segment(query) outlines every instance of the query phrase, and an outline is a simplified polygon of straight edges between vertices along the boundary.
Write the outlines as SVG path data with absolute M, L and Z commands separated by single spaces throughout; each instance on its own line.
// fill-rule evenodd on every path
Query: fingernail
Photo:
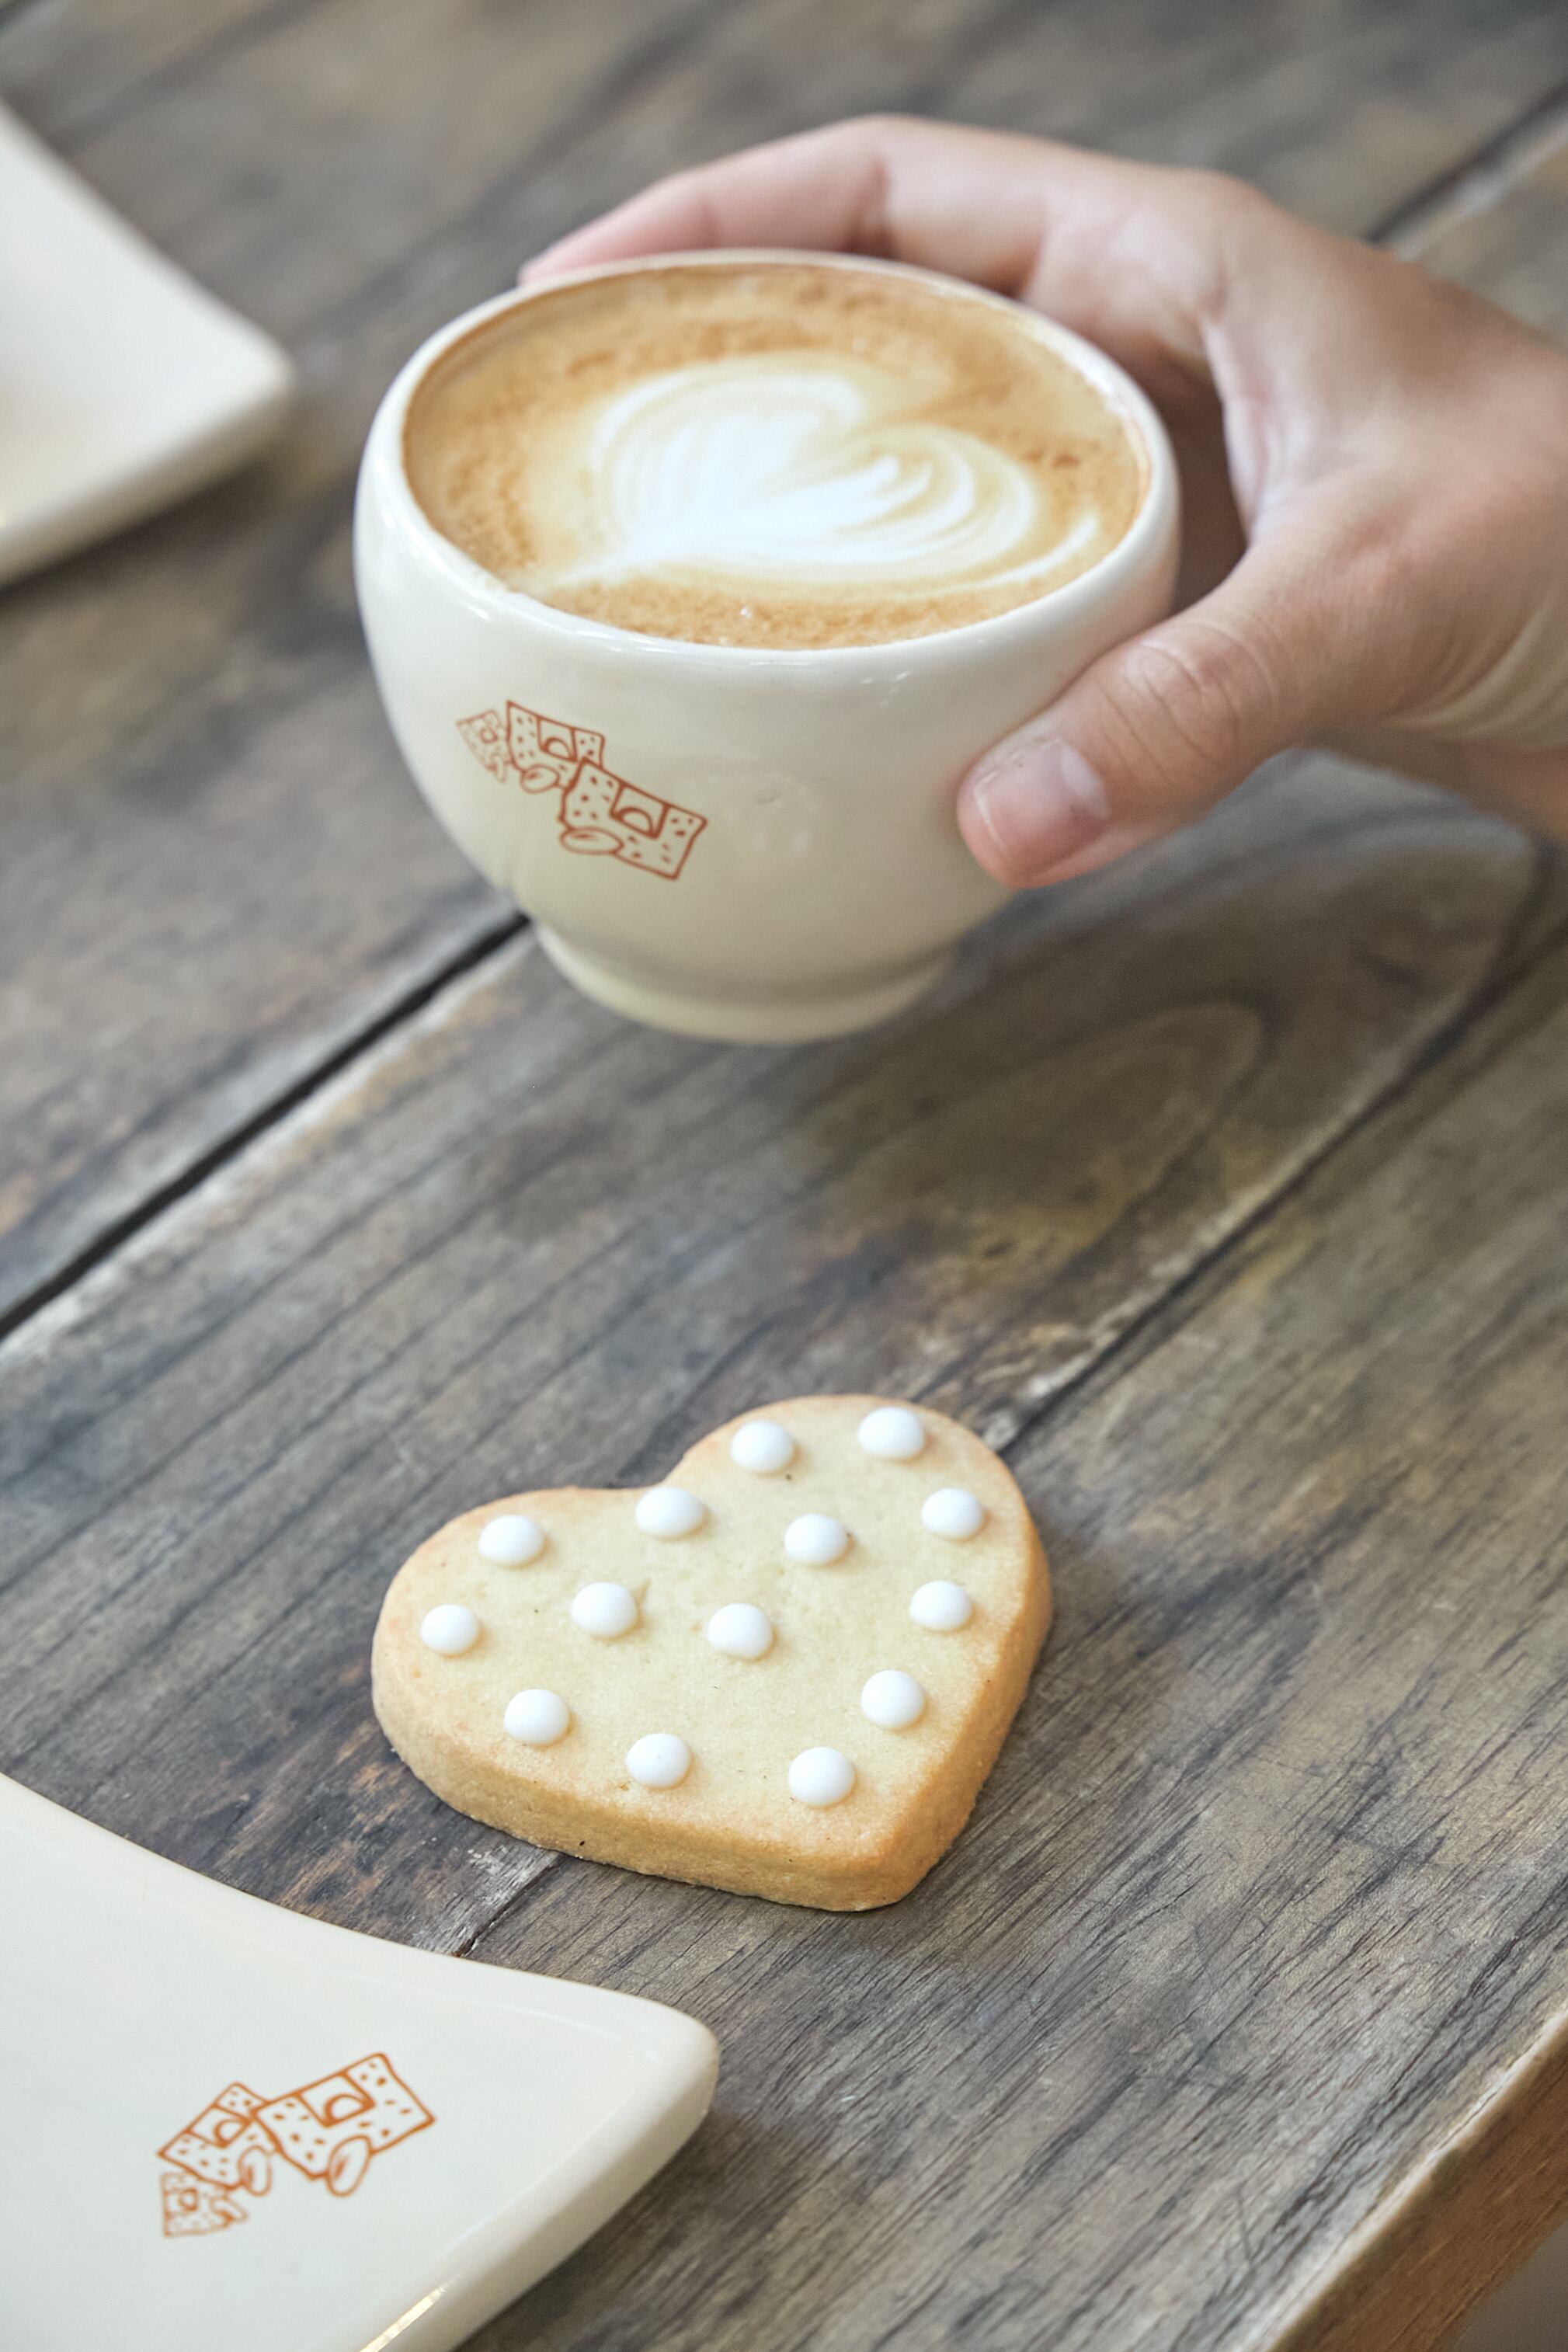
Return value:
M 1105 830 L 1112 817 L 1109 799 L 1101 778 L 1086 758 L 1071 744 L 1019 737 L 1004 745 L 972 772 L 965 790 L 968 803 L 994 843 L 999 864 L 1019 879 L 1037 879 L 1093 843 Z

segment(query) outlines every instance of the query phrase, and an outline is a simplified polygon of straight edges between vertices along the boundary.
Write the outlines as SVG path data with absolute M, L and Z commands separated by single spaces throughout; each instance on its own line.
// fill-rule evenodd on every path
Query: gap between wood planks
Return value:
M 1551 89 L 1513 123 L 1393 208 L 1369 233 L 1369 242 L 1387 245 L 1407 257 L 1416 257 L 1458 223 L 1493 206 L 1513 184 L 1529 176 L 1568 140 L 1568 81 Z
M 354 1078 L 365 1056 L 398 1045 L 415 1023 L 442 1011 L 449 991 L 465 994 L 528 927 L 520 913 L 494 922 L 297 1079 L 230 1129 L 173 1177 L 106 1227 L 74 1257 L 0 1314 L 0 1343 L 69 1295 L 148 1229 L 302 1109 L 323 1089 Z M 1130 1343 L 1152 1315 L 1164 1310 L 1240 1243 L 1316 1170 L 1445 1057 L 1466 1029 L 1520 982 L 1563 933 L 1558 925 L 1528 938 L 1550 884 L 1545 862 L 1513 928 L 1503 939 L 1492 967 L 1463 1006 L 1388 1090 L 1357 1115 L 1252 1213 L 1200 1257 L 1173 1289 L 1040 1402 L 1040 1412 Z M 1415 257 L 1458 222 L 1490 207 L 1568 140 L 1568 85 L 1559 85 L 1501 131 L 1396 206 L 1373 231 L 1372 239 Z M 711 14 L 715 0 L 699 1 L 658 39 L 661 55 Z M 647 63 L 646 44 L 616 58 L 610 72 L 616 84 Z M 39 0 L 0 0 L 0 26 L 39 4 Z
M 521 913 L 501 918 L 366 1024 L 305 1075 L 218 1139 L 207 1150 L 108 1227 L 68 1262 L 0 1314 L 0 1344 L 69 1292 L 172 1209 L 285 1122 L 311 1098 L 347 1072 L 357 1072 L 365 1056 L 395 1034 L 400 1039 L 435 1000 L 460 987 L 478 967 L 486 966 L 528 927 Z

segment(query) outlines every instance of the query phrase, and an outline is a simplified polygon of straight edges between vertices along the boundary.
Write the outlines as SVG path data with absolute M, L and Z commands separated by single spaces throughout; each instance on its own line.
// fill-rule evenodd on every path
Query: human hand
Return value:
M 732 246 L 856 251 L 927 266 L 1009 294 L 1077 330 L 1121 361 L 1162 410 L 1179 458 L 1186 518 L 1178 614 L 1098 659 L 1047 709 L 982 756 L 963 782 L 958 814 L 969 849 L 998 879 L 1020 887 L 1086 871 L 1202 814 L 1272 752 L 1312 740 L 1458 789 L 1480 804 L 1568 840 L 1568 355 L 1490 304 L 1387 254 L 1306 225 L 1239 182 L 1135 164 L 1024 138 L 897 119 L 867 119 L 789 139 L 666 180 L 552 247 L 524 273 L 529 283 L 559 271 L 647 254 Z

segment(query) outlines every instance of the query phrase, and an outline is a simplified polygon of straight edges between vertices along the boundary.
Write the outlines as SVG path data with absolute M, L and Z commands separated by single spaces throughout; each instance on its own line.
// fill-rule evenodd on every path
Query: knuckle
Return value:
M 1277 699 L 1268 662 L 1239 635 L 1213 622 L 1189 620 L 1180 630 L 1155 631 L 1128 649 L 1122 667 L 1121 717 L 1135 740 L 1138 755 L 1168 783 L 1190 777 L 1209 783 L 1244 772 L 1251 763 L 1249 747 L 1266 733 Z
M 1208 166 L 1176 167 L 1171 174 L 1188 206 L 1209 226 L 1223 230 L 1286 217 L 1260 190 L 1231 175 Z
M 1174 166 L 1173 177 L 1192 201 L 1214 210 L 1234 209 L 1250 198 L 1255 193 L 1246 183 L 1213 166 Z
M 1234 293 L 1254 287 L 1257 272 L 1299 257 L 1300 240 L 1310 233 L 1305 226 L 1259 190 L 1223 173 L 1203 167 L 1179 167 L 1170 174 L 1175 184 L 1175 214 L 1182 221 L 1187 247 L 1200 267 L 1196 299 L 1205 311 L 1221 311 Z

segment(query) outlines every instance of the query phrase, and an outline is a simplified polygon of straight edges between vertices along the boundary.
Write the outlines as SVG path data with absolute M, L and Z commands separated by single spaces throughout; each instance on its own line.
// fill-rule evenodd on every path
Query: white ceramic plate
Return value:
M 201 289 L 141 237 L 6 110 L 0 106 L 0 583 L 138 518 L 222 475 L 253 453 L 276 430 L 292 395 L 292 364 L 273 341 Z
M 251 1899 L 161 1860 L 0 1778 L 0 2346 L 25 2352 L 446 2352 L 579 2243 L 668 2160 L 707 2111 L 717 2058 L 714 2038 L 695 2021 L 642 2000 L 384 1944 Z

